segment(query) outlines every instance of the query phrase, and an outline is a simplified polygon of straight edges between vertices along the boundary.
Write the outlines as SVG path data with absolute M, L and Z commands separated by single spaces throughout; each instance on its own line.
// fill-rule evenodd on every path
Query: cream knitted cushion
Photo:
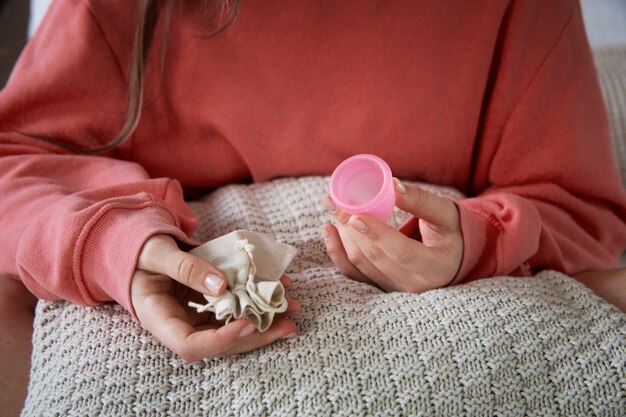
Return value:
M 626 409 L 626 316 L 569 277 L 548 270 L 532 278 L 493 278 L 416 295 L 384 292 L 341 276 L 325 253 L 318 226 L 331 218 L 317 203 L 328 187 L 327 178 L 310 177 L 259 184 L 228 186 L 191 205 L 203 221 L 196 237 L 205 241 L 237 229 L 256 231 L 297 247 L 299 252 L 288 271 L 295 284 L 287 293 L 302 302 L 303 312 L 295 319 L 302 334 L 295 339 L 283 340 L 260 350 L 224 359 L 210 359 L 187 365 L 137 325 L 119 305 L 82 308 L 63 302 L 40 302 L 37 308 L 31 378 L 24 416 L 381 416 L 434 415 L 447 416 L 538 415 L 623 416 Z M 403 217 L 396 212 L 393 221 L 397 224 Z

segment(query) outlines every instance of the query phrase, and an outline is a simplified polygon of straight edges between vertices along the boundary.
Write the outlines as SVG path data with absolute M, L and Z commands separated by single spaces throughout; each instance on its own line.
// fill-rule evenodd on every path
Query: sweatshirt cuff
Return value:
M 460 267 L 450 284 L 453 285 L 463 281 L 468 281 L 493 276 L 498 272 L 498 242 L 500 231 L 499 223 L 488 213 L 478 206 L 474 206 L 471 199 L 455 201 L 459 211 L 464 248 Z
M 74 262 L 74 269 L 77 273 L 79 287 L 87 304 L 94 305 L 109 301 L 116 301 L 130 312 L 133 317 L 137 318 L 131 299 L 130 288 L 139 255 L 146 241 L 155 234 L 168 234 L 181 241 L 194 244 L 181 230 L 175 216 L 167 208 L 151 203 L 132 207 L 111 207 L 99 216 L 86 235 L 83 242 L 78 242 L 79 249 Z

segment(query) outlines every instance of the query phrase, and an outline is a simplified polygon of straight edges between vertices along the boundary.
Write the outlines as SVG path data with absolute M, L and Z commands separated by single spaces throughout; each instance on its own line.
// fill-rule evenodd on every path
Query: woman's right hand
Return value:
M 296 325 L 283 317 L 300 309 L 299 302 L 289 299 L 287 311 L 275 319 L 273 324 L 266 332 L 258 332 L 248 319 L 235 320 L 227 324 L 214 321 L 212 313 L 198 313 L 186 306 L 188 301 L 203 302 L 201 294 L 218 295 L 224 291 L 227 282 L 224 273 L 208 262 L 179 249 L 174 239 L 168 235 L 155 235 L 146 242 L 140 254 L 136 271 L 131 282 L 131 300 L 137 316 L 142 326 L 185 361 L 192 362 L 208 357 L 216 357 L 227 356 L 255 349 L 271 343 L 278 339 L 296 336 Z M 291 284 L 289 280 L 285 275 L 281 280 L 285 288 Z

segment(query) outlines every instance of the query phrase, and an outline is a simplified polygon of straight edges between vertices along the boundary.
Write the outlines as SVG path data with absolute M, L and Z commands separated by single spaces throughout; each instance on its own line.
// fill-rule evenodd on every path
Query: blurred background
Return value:
M 0 0 L 0 88 L 4 87 L 7 78 L 15 61 L 26 41 L 27 37 L 30 4 L 28 0 Z

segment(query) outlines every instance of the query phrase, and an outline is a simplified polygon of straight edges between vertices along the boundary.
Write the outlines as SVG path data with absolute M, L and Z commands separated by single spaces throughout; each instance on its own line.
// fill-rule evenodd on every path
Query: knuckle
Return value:
M 412 264 L 415 260 L 416 259 L 416 255 L 415 251 L 408 249 L 403 249 L 405 250 L 400 250 L 397 254 L 397 262 L 402 265 Z
M 204 358 L 203 357 L 202 354 L 195 349 L 192 344 L 185 341 L 179 345 L 178 349 L 176 352 L 183 361 L 190 363 L 196 362 Z
M 193 257 L 189 256 L 184 256 L 180 261 L 178 265 L 177 272 L 179 278 L 181 283 L 185 285 L 190 286 L 192 282 L 192 278 L 194 275 L 195 270 L 197 270 L 197 263 Z
M 362 264 L 365 260 L 365 256 L 361 250 L 357 248 L 352 247 L 350 248 L 346 248 L 346 252 L 348 259 L 352 264 L 357 265 Z
M 157 269 L 164 254 L 169 253 L 169 248 L 166 240 L 160 235 L 155 235 L 147 240 L 144 244 L 139 255 L 138 266 L 142 269 L 153 271 Z
M 430 194 L 429 193 L 425 191 L 420 189 L 416 189 L 416 191 L 414 194 L 414 203 L 417 209 L 421 209 L 427 206 L 430 198 Z
M 343 225 L 344 224 L 349 220 L 350 216 L 349 214 L 344 212 L 340 210 L 338 210 L 335 215 L 335 219 L 341 224 Z
M 220 346 L 217 346 L 211 349 L 207 356 L 211 357 L 220 358 L 224 358 L 230 356 L 231 356 L 231 352 L 233 347 L 234 347 L 234 343 L 226 343 Z
M 180 358 L 184 361 L 188 363 L 192 363 L 198 361 L 199 359 L 197 356 L 192 353 L 185 351 L 178 354 Z
M 373 263 L 377 263 L 383 260 L 384 260 L 385 256 L 382 250 L 376 245 L 368 245 L 367 247 L 363 249 L 363 253 L 364 257 L 368 259 L 369 261 Z
M 233 355 L 233 349 L 237 348 L 238 339 L 221 339 L 217 341 L 208 348 L 206 355 L 208 357 L 219 358 L 223 358 Z

